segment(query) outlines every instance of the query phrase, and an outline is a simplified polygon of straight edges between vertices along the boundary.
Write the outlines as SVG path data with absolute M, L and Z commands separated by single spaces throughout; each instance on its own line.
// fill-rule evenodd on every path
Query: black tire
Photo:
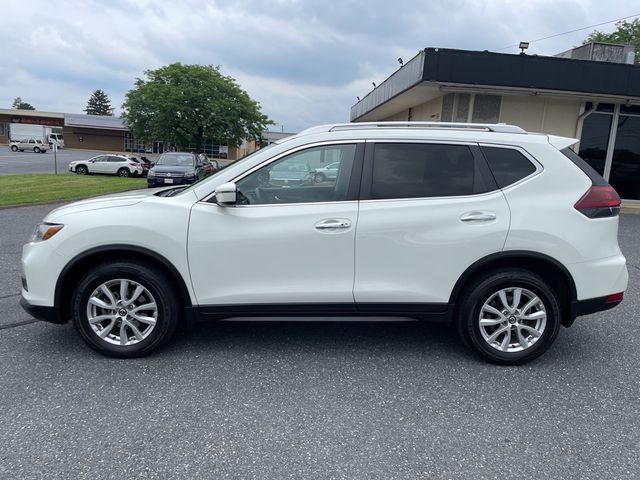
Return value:
M 326 179 L 325 175 L 322 173 L 316 173 L 314 176 L 314 182 L 317 183 L 321 183 L 325 181 Z
M 34 153 L 40 153 L 40 151 L 41 151 L 39 147 L 38 148 L 37 146 L 33 148 Z
M 180 308 L 178 299 L 171 281 L 164 273 L 149 265 L 127 261 L 118 261 L 99 265 L 91 269 L 80 281 L 72 297 L 72 318 L 76 330 L 89 347 L 105 355 L 120 358 L 129 358 L 145 356 L 155 351 L 172 338 L 178 325 Z M 115 345 L 99 337 L 89 323 L 87 313 L 87 305 L 92 294 L 98 287 L 106 282 L 118 280 L 123 278 L 137 282 L 150 292 L 157 305 L 157 318 L 154 327 L 145 339 L 131 345 Z M 113 327 L 112 331 L 117 332 L 117 327 Z
M 11 151 L 16 152 L 18 151 L 18 147 L 16 145 L 12 145 L 11 147 Z
M 129 177 L 131 174 L 128 168 L 121 168 L 117 171 L 117 175 L 120 177 Z
M 514 365 L 526 363 L 538 357 L 548 349 L 554 342 L 559 332 L 561 316 L 561 310 L 557 293 L 539 276 L 529 271 L 520 269 L 510 269 L 505 271 L 496 271 L 488 273 L 472 282 L 462 293 L 456 319 L 458 331 L 464 343 L 485 359 L 493 363 L 504 365 Z M 501 290 L 509 288 L 521 288 L 534 294 L 542 303 L 546 316 L 546 323 L 541 335 L 527 348 L 520 351 L 503 351 L 489 344 L 481 332 L 480 321 L 481 309 L 486 302 Z M 509 321 L 505 320 L 501 325 L 495 325 L 494 332 L 500 328 L 509 328 L 509 334 L 514 330 L 508 325 Z M 504 341 L 506 334 L 501 337 Z M 506 299 L 512 301 L 513 297 Z M 515 324 L 513 328 L 519 328 Z M 490 327 L 485 327 L 484 331 Z
M 82 165 L 78 165 L 77 167 L 76 165 L 75 173 L 79 175 L 86 175 L 88 174 L 88 170 L 86 166 Z
M 24 150 L 22 149 L 20 149 L 20 152 L 24 152 Z

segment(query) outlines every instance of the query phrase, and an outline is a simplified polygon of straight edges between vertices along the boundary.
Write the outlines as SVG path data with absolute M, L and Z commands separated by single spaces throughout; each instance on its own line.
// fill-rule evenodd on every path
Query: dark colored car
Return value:
M 169 185 L 191 184 L 205 177 L 206 174 L 202 159 L 199 155 L 193 153 L 183 152 L 172 152 L 170 153 L 163 153 L 155 164 L 149 171 L 147 177 L 148 187 L 157 187 Z

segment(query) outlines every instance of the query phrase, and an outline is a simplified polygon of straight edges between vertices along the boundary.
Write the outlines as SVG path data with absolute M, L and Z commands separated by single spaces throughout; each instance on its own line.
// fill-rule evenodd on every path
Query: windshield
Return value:
M 260 154 L 278 145 L 277 143 L 272 143 L 267 146 L 257 150 L 250 154 L 230 164 L 229 168 L 234 167 L 243 163 L 251 159 L 255 156 L 260 153 Z M 188 187 L 180 191 L 180 193 L 188 192 L 192 190 L 201 183 L 215 178 L 223 172 L 225 172 L 225 167 L 224 169 L 219 170 L 213 174 L 202 179 L 192 184 Z
M 162 154 L 156 163 L 156 165 L 175 166 L 194 166 L 194 159 L 193 155 L 189 154 L 184 154 L 169 153 L 165 154 Z

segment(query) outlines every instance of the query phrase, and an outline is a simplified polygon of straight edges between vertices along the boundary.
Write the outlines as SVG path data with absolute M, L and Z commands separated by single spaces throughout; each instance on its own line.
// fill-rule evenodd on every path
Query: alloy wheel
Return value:
M 87 320 L 93 332 L 104 341 L 116 345 L 124 346 L 137 344 L 147 338 L 155 328 L 158 317 L 158 307 L 153 296 L 146 287 L 135 281 L 127 279 L 114 279 L 101 284 L 92 293 L 89 297 L 86 308 Z
M 547 312 L 544 304 L 538 296 L 529 290 L 519 287 L 511 287 L 502 289 L 490 296 L 484 303 L 481 308 L 478 319 L 480 332 L 485 341 L 493 348 L 500 351 L 511 353 L 526 350 L 533 346 L 540 338 L 545 330 L 547 322 Z

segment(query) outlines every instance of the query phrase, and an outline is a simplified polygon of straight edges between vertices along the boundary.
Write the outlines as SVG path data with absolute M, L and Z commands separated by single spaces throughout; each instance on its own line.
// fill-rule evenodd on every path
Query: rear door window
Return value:
M 374 147 L 372 163 L 371 182 L 369 197 L 375 199 L 442 197 L 474 195 L 492 190 L 494 185 L 483 159 L 479 156 L 474 155 L 470 147 L 466 145 L 414 143 L 377 143 Z

